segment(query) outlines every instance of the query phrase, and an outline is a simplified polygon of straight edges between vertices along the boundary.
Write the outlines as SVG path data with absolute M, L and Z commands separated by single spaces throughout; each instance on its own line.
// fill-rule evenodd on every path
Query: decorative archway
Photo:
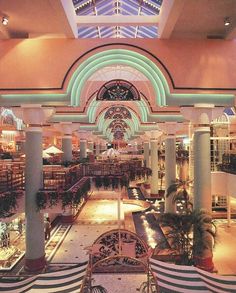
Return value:
M 130 231 L 123 229 L 115 229 L 104 233 L 95 240 L 93 244 L 90 248 L 89 267 L 86 286 L 91 289 L 93 288 L 91 284 L 91 278 L 93 273 L 135 273 L 140 272 L 147 274 L 147 281 L 142 284 L 145 288 L 153 286 L 158 287 L 153 274 L 150 270 L 148 259 L 150 255 L 150 251 L 146 243 L 136 234 Z M 150 276 L 153 276 L 151 281 Z
M 80 65 L 74 73 L 70 80 L 67 91 L 71 94 L 71 106 L 80 106 L 80 100 L 79 100 L 82 89 L 85 82 L 95 71 L 106 66 L 110 66 L 116 64 L 122 64 L 130 66 L 136 69 L 144 74 L 148 79 L 151 83 L 155 91 L 156 95 L 156 103 L 162 106 L 166 105 L 166 96 L 169 91 L 169 88 L 166 80 L 163 74 L 156 64 L 150 60 L 150 59 L 143 55 L 134 51 L 123 49 L 110 49 L 95 54 L 91 56 Z
M 97 272 L 105 272 L 109 267 L 109 272 L 112 272 L 112 266 L 115 272 L 136 271 L 143 271 L 143 267 L 147 266 L 149 250 L 147 244 L 136 234 L 130 231 L 123 229 L 117 229 L 106 232 L 96 239 L 91 249 L 90 263 L 92 268 Z
M 105 101 L 103 100 L 110 101 L 135 101 L 140 100 L 140 96 L 139 92 L 135 86 L 131 83 L 129 81 L 120 79 L 115 79 L 117 80 L 111 80 L 105 83 L 99 90 L 96 97 L 96 100 L 100 100 Z

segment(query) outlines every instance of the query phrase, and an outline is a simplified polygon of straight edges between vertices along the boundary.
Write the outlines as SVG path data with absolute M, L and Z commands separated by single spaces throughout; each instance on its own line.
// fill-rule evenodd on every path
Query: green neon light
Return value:
M 112 50 L 104 51 L 96 54 L 90 57 L 80 65 L 78 69 L 74 73 L 68 87 L 68 91 L 71 92 L 71 105 L 79 105 L 79 99 L 83 84 L 94 72 L 103 67 L 108 66 L 114 64 L 122 64 L 129 65 L 135 68 L 144 74 L 151 82 L 155 90 L 156 94 L 156 98 L 160 105 L 165 105 L 165 92 L 169 93 L 168 85 L 162 73 L 156 65 L 150 60 L 146 57 L 136 52 L 131 51 L 122 49 L 114 49 Z

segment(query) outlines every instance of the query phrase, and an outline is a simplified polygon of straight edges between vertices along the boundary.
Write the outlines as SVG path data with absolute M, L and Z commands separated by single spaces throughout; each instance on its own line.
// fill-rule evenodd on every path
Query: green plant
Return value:
M 100 176 L 96 176 L 95 179 L 95 185 L 97 189 L 101 188 L 102 184 L 102 180 Z
M 216 229 L 214 224 L 210 213 L 202 209 L 200 210 L 196 210 L 187 214 L 183 215 L 172 213 L 167 213 L 160 215 L 158 221 L 160 225 L 164 227 L 168 227 L 167 231 L 166 236 L 172 248 L 178 250 L 181 256 L 181 264 L 189 265 L 194 263 L 197 266 L 207 270 L 212 271 L 214 267 L 212 260 L 213 252 L 213 247 L 215 243 L 216 235 Z
M 112 188 L 113 190 L 117 188 L 118 188 L 119 184 L 119 181 L 117 177 L 112 177 Z
M 103 181 L 103 185 L 105 189 L 109 187 L 110 185 L 110 178 L 108 176 L 104 176 Z
M 62 208 L 64 211 L 66 207 L 71 206 L 72 206 L 73 202 L 73 192 L 71 191 L 64 191 L 66 192 L 62 192 L 61 195 L 62 204 Z
M 53 207 L 53 206 L 57 205 L 57 204 L 59 200 L 58 192 L 56 191 L 51 191 L 53 192 L 48 192 L 49 204 L 49 208 Z
M 17 207 L 17 201 L 18 197 L 22 195 L 22 192 L 20 191 L 9 191 L 2 194 L 1 193 L 0 200 L 0 218 L 3 218 L 11 216 L 15 211 L 15 210 Z
M 194 226 L 193 230 L 194 234 L 193 243 L 193 256 L 195 265 L 203 269 L 210 271 L 214 270 L 214 265 L 212 261 L 213 253 L 213 248 L 216 242 L 217 233 L 216 228 L 213 221 L 210 213 L 204 209 L 200 209 L 193 212 L 193 224 Z
M 38 191 L 36 196 L 36 200 L 37 210 L 39 211 L 46 208 L 47 204 L 47 194 L 43 191 Z
M 192 263 L 192 235 L 191 237 L 193 227 L 192 224 L 192 214 L 182 215 L 177 214 L 173 213 L 167 213 L 160 215 L 158 221 L 162 227 L 168 228 L 165 235 L 172 249 L 177 250 L 181 256 L 180 261 L 181 265 L 182 264 L 188 265 Z
M 128 188 L 129 186 L 129 177 L 127 175 L 123 175 L 120 179 L 120 183 L 121 189 L 123 187 Z
M 83 193 L 83 189 L 82 191 L 79 187 L 77 191 L 73 193 L 73 206 L 77 207 L 80 203 L 81 201 L 81 199 L 84 194 Z
M 184 202 L 184 208 L 183 212 L 186 213 L 193 210 L 192 209 L 193 206 L 188 193 L 187 190 L 187 186 L 189 183 L 189 182 L 178 180 L 174 182 L 167 188 L 166 194 L 166 198 L 172 197 L 171 198 L 172 204 L 174 204 L 175 205 L 177 201 L 181 201 Z

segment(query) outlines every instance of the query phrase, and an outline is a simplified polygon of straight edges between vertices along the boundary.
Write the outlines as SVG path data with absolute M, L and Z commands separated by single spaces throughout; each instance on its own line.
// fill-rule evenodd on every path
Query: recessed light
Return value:
M 230 25 L 230 21 L 229 17 L 226 17 L 224 20 L 224 24 L 225 26 L 229 26 Z
M 2 18 L 2 24 L 6 26 L 6 24 L 7 26 L 9 21 L 8 17 L 4 16 Z

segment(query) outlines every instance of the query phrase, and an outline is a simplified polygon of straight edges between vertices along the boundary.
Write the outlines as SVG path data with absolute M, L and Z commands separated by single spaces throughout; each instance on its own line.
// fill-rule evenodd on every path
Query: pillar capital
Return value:
M 178 123 L 174 121 L 169 121 L 162 123 L 158 123 L 159 128 L 165 133 L 169 136 L 175 136 L 176 132 L 182 127 L 182 124 L 180 123 Z
M 78 130 L 80 124 L 79 123 L 65 122 L 59 122 L 61 123 L 56 123 L 54 124 L 54 128 L 58 131 L 59 131 L 65 135 L 65 136 L 67 135 L 71 136 L 74 131 Z
M 78 132 L 77 130 L 77 134 L 80 140 L 88 140 L 89 133 L 87 131 L 83 130 L 79 130 Z
M 160 129 L 153 129 L 155 130 L 146 131 L 144 135 L 143 136 L 145 140 L 158 140 L 163 133 Z
M 22 119 L 27 126 L 28 127 L 32 128 L 32 130 L 35 130 L 45 124 L 48 119 L 54 114 L 55 110 L 54 108 L 50 107 L 41 107 L 41 105 L 35 104 L 24 104 L 20 106 L 22 107 L 12 108 L 12 109 L 14 113 L 18 118 Z
M 202 127 L 206 127 L 210 125 L 211 121 L 216 118 L 223 114 L 224 107 L 215 107 L 214 104 L 196 104 L 192 107 L 181 107 L 181 113 L 186 119 L 190 121 L 196 126 Z

